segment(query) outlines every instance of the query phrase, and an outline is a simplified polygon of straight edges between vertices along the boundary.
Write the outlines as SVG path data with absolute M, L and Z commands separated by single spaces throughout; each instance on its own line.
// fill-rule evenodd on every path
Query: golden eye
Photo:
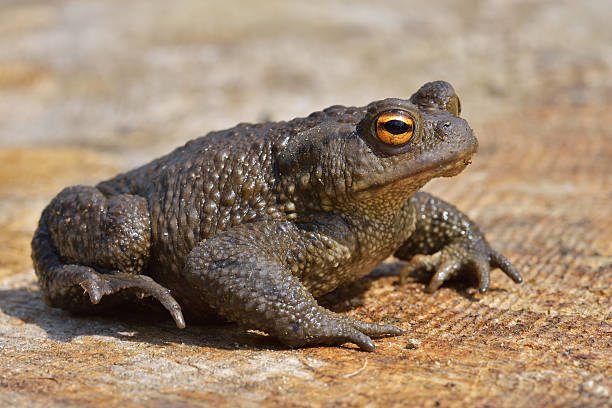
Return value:
M 407 143 L 413 135 L 414 129 L 414 120 L 403 112 L 388 112 L 380 115 L 377 120 L 376 127 L 377 137 L 383 142 L 390 145 L 401 145 Z

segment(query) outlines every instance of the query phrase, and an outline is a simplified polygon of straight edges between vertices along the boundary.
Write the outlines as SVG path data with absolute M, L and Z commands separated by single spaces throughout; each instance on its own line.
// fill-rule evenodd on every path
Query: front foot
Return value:
M 483 294 L 490 286 L 490 270 L 496 268 L 500 269 L 516 283 L 522 282 L 522 278 L 516 269 L 502 254 L 493 250 L 483 237 L 464 236 L 455 240 L 441 250 L 431 255 L 415 255 L 400 273 L 400 283 L 403 283 L 408 275 L 419 270 L 435 272 L 425 291 L 431 293 L 436 291 L 444 282 L 461 272 L 473 273 L 477 277 L 479 290 Z
M 262 330 L 283 343 L 293 347 L 325 344 L 334 345 L 353 343 L 366 351 L 372 351 L 375 347 L 371 337 L 402 334 L 401 330 L 393 326 L 364 323 L 349 317 L 334 313 L 320 306 L 312 294 L 299 278 L 291 273 L 291 265 L 284 262 L 294 245 L 303 245 L 304 234 L 292 223 L 260 221 L 241 225 L 218 234 L 196 246 L 187 257 L 184 272 L 185 281 L 194 288 L 217 314 L 246 328 Z M 323 257 L 324 252 L 318 255 Z
M 310 323 L 301 328 L 298 332 L 286 337 L 279 336 L 280 340 L 293 347 L 299 347 L 309 345 L 339 345 L 345 343 L 353 343 L 365 351 L 373 351 L 375 347 L 371 337 L 378 338 L 378 337 L 399 335 L 403 334 L 403 330 L 391 325 L 382 325 L 363 322 L 350 317 L 334 313 L 321 308 L 318 316 L 314 316 Z

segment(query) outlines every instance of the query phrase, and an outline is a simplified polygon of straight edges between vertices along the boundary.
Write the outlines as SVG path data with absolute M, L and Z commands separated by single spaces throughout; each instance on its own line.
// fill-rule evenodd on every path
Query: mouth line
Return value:
M 471 154 L 470 154 L 460 158 L 454 162 L 442 167 L 440 170 L 440 177 L 448 177 L 453 176 L 459 173 L 472 163 Z
M 415 181 L 427 178 L 426 182 L 436 177 L 452 177 L 462 172 L 466 167 L 472 163 L 471 156 L 477 152 L 475 151 L 470 151 L 459 156 L 449 163 L 444 163 L 428 167 L 413 174 L 403 177 L 401 177 L 394 181 L 385 183 L 385 182 L 376 183 L 354 192 L 357 194 L 383 188 L 386 186 L 409 179 Z

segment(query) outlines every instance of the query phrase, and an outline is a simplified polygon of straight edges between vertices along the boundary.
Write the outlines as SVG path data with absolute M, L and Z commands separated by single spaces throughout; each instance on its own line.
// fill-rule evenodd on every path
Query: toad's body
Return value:
M 412 261 L 407 269 L 424 268 L 436 271 L 428 290 L 434 290 L 455 273 L 465 269 L 476 273 L 482 292 L 488 288 L 490 267 L 500 267 L 517 282 L 521 278 L 505 258 L 491 249 L 475 225 L 453 206 L 418 190 L 433 177 L 455 175 L 467 165 L 478 144 L 470 128 L 459 116 L 459 101 L 449 83 L 435 81 L 422 87 L 410 100 L 388 99 L 360 108 L 335 107 L 287 122 L 241 125 L 200 138 L 147 165 L 91 187 L 79 186 L 65 189 L 46 207 L 32 243 L 34 263 L 46 303 L 73 311 L 85 311 L 115 307 L 127 302 L 137 302 L 135 295 L 151 295 L 166 307 L 180 327 L 185 326 L 181 308 L 195 317 L 213 313 L 251 328 L 264 330 L 290 345 L 353 342 L 368 350 L 374 348 L 369 336 L 400 333 L 396 327 L 360 322 L 321 308 L 314 298 L 367 274 L 389 255 Z

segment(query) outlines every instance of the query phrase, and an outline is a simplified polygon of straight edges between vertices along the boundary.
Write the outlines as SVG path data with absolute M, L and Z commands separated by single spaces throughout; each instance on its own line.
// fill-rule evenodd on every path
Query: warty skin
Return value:
M 459 100 L 450 84 L 440 81 L 425 84 L 409 100 L 387 99 L 361 107 L 336 106 L 286 122 L 243 124 L 199 138 L 148 164 L 95 185 L 69 187 L 60 192 L 44 210 L 32 243 L 32 258 L 46 304 L 75 312 L 96 313 L 148 302 L 142 298 L 149 295 L 169 311 L 178 327 L 185 327 L 184 312 L 189 321 L 205 320 L 209 316 L 218 316 L 248 328 L 260 329 L 291 346 L 354 343 L 364 350 L 374 350 L 373 337 L 401 334 L 399 327 L 362 322 L 330 311 L 318 305 L 316 298 L 370 273 L 381 261 L 392 255 L 411 262 L 402 272 L 402 279 L 419 268 L 434 272 L 427 291 L 437 290 L 448 278 L 463 272 L 475 275 L 483 293 L 489 286 L 489 270 L 499 267 L 517 283 L 522 278 L 506 258 L 491 248 L 476 225 L 454 206 L 418 190 L 432 178 L 455 176 L 469 164 L 479 144 L 460 112 Z

